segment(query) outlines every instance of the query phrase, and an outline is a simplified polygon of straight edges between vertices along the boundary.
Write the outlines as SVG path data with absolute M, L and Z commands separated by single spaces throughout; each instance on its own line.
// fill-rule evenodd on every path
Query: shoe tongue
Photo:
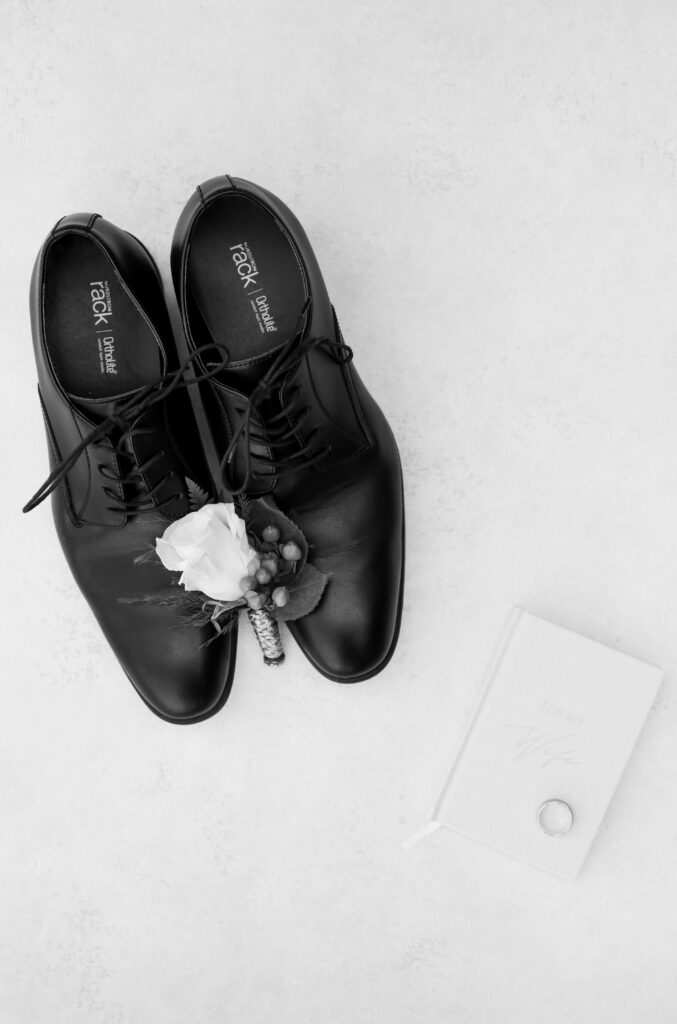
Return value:
M 246 394 L 251 392 L 273 361 L 276 351 L 263 357 L 228 365 L 218 377 L 225 383 Z
M 95 423 L 98 423 L 105 419 L 113 413 L 117 404 L 122 400 L 126 401 L 133 397 L 135 392 L 128 392 L 118 396 L 106 396 L 106 398 L 84 398 L 77 396 L 73 396 L 73 401 L 84 414 Z
M 248 360 L 244 360 L 233 363 L 229 363 L 219 376 L 220 380 L 247 394 L 250 393 L 278 356 L 280 352 L 290 341 L 286 341 L 263 356 L 258 356 Z

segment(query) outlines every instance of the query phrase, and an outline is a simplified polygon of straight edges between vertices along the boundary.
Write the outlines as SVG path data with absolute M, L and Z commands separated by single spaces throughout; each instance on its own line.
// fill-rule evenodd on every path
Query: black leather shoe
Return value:
M 317 610 L 289 625 L 296 640 L 318 670 L 333 681 L 353 682 L 372 677 L 386 665 L 395 649 L 401 616 L 404 557 L 404 523 L 401 469 L 396 443 L 386 420 L 354 369 L 351 350 L 345 345 L 317 261 L 303 229 L 289 209 L 271 193 L 249 182 L 227 176 L 214 178 L 201 185 L 180 216 L 172 247 L 172 275 L 190 347 L 222 343 L 230 352 L 230 364 L 202 387 L 202 396 L 222 459 L 223 480 L 233 494 L 271 495 L 282 510 L 293 518 L 309 540 L 312 563 L 330 579 Z
M 23 511 L 29 511 L 50 493 L 57 532 L 72 572 L 126 674 L 148 706 L 163 719 L 177 723 L 197 722 L 215 713 L 228 698 L 235 666 L 236 630 L 202 647 L 211 633 L 184 623 L 179 606 L 163 601 L 171 578 L 160 562 L 143 558 L 169 523 L 190 511 L 186 477 L 209 489 L 202 451 L 172 334 L 160 279 L 152 258 L 137 239 L 96 215 L 76 214 L 60 220 L 38 254 L 31 285 L 31 314 L 41 402 L 46 427 L 52 474 Z

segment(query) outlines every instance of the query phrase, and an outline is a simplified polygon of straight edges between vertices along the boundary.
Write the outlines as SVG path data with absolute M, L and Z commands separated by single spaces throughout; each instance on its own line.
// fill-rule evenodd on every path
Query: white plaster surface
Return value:
M 0 1021 L 10 1024 L 671 1024 L 677 1017 L 677 66 L 677 6 L 669 0 L 363 2 L 4 0 L 0 49 L 2 182 L 2 394 L 3 480 L 0 763 Z M 142 237 L 166 274 L 172 228 L 195 183 L 227 171 L 263 183 L 292 205 L 310 234 L 359 368 L 393 424 L 404 462 L 408 521 L 408 579 L 401 643 L 390 668 L 373 681 L 346 689 L 318 677 L 289 640 L 286 668 L 265 670 L 251 636 L 243 629 L 233 696 L 220 715 L 194 728 L 170 727 L 147 712 L 117 665 L 65 568 L 46 504 L 27 518 L 18 509 L 46 475 L 46 451 L 36 393 L 26 298 L 32 262 L 46 232 L 62 213 L 94 209 Z M 664 667 L 668 676 L 579 882 L 571 886 L 451 834 L 437 834 L 405 854 L 399 843 L 425 821 L 500 627 L 514 603 Z

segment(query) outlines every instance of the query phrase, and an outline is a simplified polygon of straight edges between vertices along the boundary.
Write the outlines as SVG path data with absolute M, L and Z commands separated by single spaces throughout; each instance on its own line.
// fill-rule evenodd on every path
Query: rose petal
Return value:
M 230 601 L 241 597 L 240 582 L 243 576 L 253 574 L 260 565 L 259 556 L 249 543 L 244 522 L 237 514 L 233 503 L 219 503 L 206 505 L 170 525 L 156 543 L 159 556 L 166 567 L 183 571 L 180 581 L 186 590 L 202 592 L 215 600 Z
M 168 543 L 162 538 L 156 538 L 156 551 L 163 565 L 170 571 L 178 571 L 183 569 L 185 564 L 184 560 L 175 550 L 172 545 Z

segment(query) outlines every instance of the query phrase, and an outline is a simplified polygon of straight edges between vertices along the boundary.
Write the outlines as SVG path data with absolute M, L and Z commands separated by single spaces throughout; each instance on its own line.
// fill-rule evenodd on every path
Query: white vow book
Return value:
M 583 864 L 663 678 L 662 670 L 518 609 L 513 614 L 434 813 L 434 821 L 406 846 L 441 824 L 517 858 L 573 881 Z

